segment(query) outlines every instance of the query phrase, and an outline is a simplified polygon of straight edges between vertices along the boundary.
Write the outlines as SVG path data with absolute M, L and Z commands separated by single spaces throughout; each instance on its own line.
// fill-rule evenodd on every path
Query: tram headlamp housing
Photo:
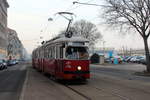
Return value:
M 82 69 L 81 66 L 79 66 L 76 68 L 80 71 Z

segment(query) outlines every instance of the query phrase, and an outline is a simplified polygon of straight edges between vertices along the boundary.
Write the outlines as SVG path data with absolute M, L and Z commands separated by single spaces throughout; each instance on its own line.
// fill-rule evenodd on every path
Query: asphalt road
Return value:
M 89 99 L 87 100 L 150 100 L 150 86 L 149 81 L 150 83 L 150 77 L 137 76 L 132 73 L 145 70 L 145 66 L 136 64 L 123 64 L 121 65 L 105 65 L 107 66 L 101 65 L 91 65 L 91 79 L 89 79 L 87 84 L 83 85 L 68 85 L 68 87 L 75 91 L 77 91 L 81 94 L 85 96 Z
M 8 69 L 2 70 L 0 70 L 0 100 L 19 100 L 19 98 L 22 88 L 23 83 L 24 83 L 26 72 L 26 66 L 21 64 L 19 64 L 17 65 L 8 67 Z
M 146 68 L 144 65 L 138 64 L 120 64 L 118 65 L 105 65 L 107 66 L 101 65 L 91 65 L 91 72 L 94 73 L 106 75 L 113 77 L 116 77 L 121 79 L 132 80 L 136 80 L 146 82 L 150 82 L 150 77 L 140 76 L 135 75 L 135 72 L 141 72 L 147 69 Z

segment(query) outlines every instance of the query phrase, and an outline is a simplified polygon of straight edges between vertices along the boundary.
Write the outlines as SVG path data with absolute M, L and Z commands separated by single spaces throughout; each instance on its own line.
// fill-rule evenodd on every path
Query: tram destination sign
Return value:
M 73 46 L 84 46 L 85 44 L 85 42 L 69 42 L 68 45 Z

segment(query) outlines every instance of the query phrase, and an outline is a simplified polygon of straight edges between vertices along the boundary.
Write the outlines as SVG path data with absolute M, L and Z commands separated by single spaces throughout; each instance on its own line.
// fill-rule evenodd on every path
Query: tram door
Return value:
M 57 64 L 56 69 L 56 74 L 61 77 L 63 73 L 63 54 L 64 56 L 63 51 L 63 46 L 59 45 L 56 47 L 56 53 L 57 51 L 56 56 L 56 60 L 57 58 L 56 64 L 57 62 L 56 66 Z

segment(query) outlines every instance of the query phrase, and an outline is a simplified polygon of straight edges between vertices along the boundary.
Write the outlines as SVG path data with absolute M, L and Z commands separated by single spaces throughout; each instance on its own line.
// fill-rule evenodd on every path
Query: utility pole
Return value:
M 103 41 L 103 53 L 105 56 L 105 42 L 107 41 Z

